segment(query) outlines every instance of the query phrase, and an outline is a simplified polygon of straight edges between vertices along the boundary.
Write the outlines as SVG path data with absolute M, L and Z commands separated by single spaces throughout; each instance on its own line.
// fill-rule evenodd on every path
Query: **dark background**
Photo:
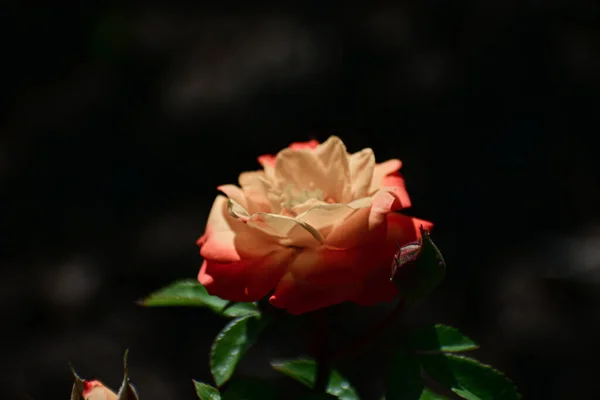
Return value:
M 210 341 L 226 322 L 206 310 L 137 308 L 133 301 L 177 278 L 195 277 L 201 262 L 195 240 L 200 236 L 218 184 L 236 182 L 239 172 L 258 168 L 256 155 L 276 152 L 293 141 L 340 135 L 352 152 L 371 146 L 380 160 L 399 157 L 413 202 L 410 214 L 435 221 L 434 236 L 449 266 L 447 279 L 433 297 L 406 315 L 406 324 L 445 322 L 458 326 L 484 346 L 476 356 L 506 372 L 530 399 L 579 399 L 598 393 L 597 340 L 600 334 L 600 220 L 597 148 L 600 65 L 599 3 L 592 1 L 428 1 L 354 8 L 336 3 L 297 2 L 273 7 L 222 2 L 218 7 L 198 2 L 83 2 L 64 6 L 23 2 L 2 6 L 2 118 L 0 126 L 0 240 L 1 251 L 0 308 L 3 332 L 0 381 L 9 398 L 67 398 L 70 390 L 69 360 L 85 377 L 101 379 L 116 390 L 120 382 L 122 352 L 130 347 L 130 372 L 143 400 L 195 398 L 190 378 L 209 381 L 207 361 Z M 299 326 L 292 335 L 271 332 L 241 365 L 241 373 L 274 378 L 267 362 L 272 356 L 300 354 L 308 329 Z M 380 364 L 387 347 L 341 365 L 365 399 L 374 399 L 383 382 Z M 387 307 L 345 314 L 347 330 L 360 331 Z M 283 379 L 282 387 L 297 388 L 296 384 Z M 379 364 L 364 367 L 369 358 Z

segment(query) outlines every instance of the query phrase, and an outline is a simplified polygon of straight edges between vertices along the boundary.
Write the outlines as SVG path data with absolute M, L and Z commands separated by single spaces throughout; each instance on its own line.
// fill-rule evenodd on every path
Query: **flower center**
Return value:
M 282 195 L 282 204 L 283 208 L 288 209 L 292 209 L 294 206 L 305 203 L 311 199 L 315 199 L 321 201 L 325 201 L 325 194 L 323 190 L 319 189 L 310 190 L 306 188 L 299 188 L 293 184 L 289 184 L 284 187 Z

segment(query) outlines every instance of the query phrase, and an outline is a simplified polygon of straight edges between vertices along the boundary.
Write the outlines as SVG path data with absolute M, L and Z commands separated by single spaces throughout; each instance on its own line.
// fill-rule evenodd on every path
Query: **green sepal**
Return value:
M 117 394 L 118 400 L 139 400 L 139 397 L 135 389 L 131 384 L 129 380 L 129 374 L 127 362 L 129 350 L 127 349 L 125 352 L 123 359 L 123 363 L 124 373 L 122 383 L 120 388 Z
M 83 379 L 77 374 L 72 365 L 70 365 L 70 368 L 73 375 L 74 381 L 73 385 L 70 399 L 73 400 L 81 400 L 83 397 L 84 384 L 85 380 Z

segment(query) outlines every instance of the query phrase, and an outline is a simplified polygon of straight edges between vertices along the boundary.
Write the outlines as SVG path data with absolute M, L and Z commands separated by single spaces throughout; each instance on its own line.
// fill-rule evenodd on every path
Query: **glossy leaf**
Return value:
M 316 364 L 314 360 L 304 359 L 273 362 L 271 364 L 274 369 L 298 381 L 308 387 L 313 388 L 316 376 Z M 359 396 L 347 379 L 342 376 L 339 372 L 333 370 L 330 376 L 326 391 L 329 394 L 333 395 L 342 400 L 358 400 Z
M 393 266 L 392 267 L 391 278 L 400 293 L 404 296 L 408 303 L 412 303 L 428 296 L 444 279 L 446 267 L 442 254 L 432 240 L 428 232 L 420 226 L 421 237 L 417 243 L 411 243 L 401 247 L 395 257 Z
M 427 354 L 418 356 L 419 362 L 429 376 L 441 384 L 446 386 L 461 397 L 470 400 L 513 400 L 521 398 L 514 384 L 500 372 L 487 365 L 483 364 L 476 360 L 466 357 L 453 354 Z
M 193 381 L 197 395 L 200 400 L 221 400 L 220 392 L 215 388 L 209 385 L 197 381 Z
M 235 318 L 247 315 L 255 314 L 259 312 L 257 307 L 255 303 L 241 302 L 243 303 L 232 303 L 226 306 L 218 311 L 221 315 Z
M 242 316 L 235 319 L 225 326 L 215 339 L 211 349 L 210 362 L 211 372 L 218 387 L 220 387 L 230 379 L 234 372 L 237 365 L 243 356 L 255 341 L 266 324 L 265 318 L 261 318 L 260 314 Z
M 226 391 L 222 395 L 222 400 L 278 400 L 277 392 L 273 386 L 266 382 L 257 378 L 237 378 L 228 383 Z
M 388 375 L 386 395 L 386 400 L 420 400 L 425 387 L 421 375 L 421 367 L 416 359 L 405 351 L 401 349 L 394 354 Z
M 211 296 L 207 291 L 205 287 L 195 280 L 181 280 L 173 283 L 153 293 L 145 299 L 138 302 L 139 305 L 150 307 L 175 306 L 202 307 L 206 307 L 219 314 L 229 317 L 237 317 L 251 314 L 258 313 L 258 309 L 255 303 L 231 303 L 216 296 Z
M 472 340 L 463 334 L 458 329 L 445 325 L 437 324 L 418 331 L 411 335 L 407 342 L 409 347 L 415 350 L 427 352 L 459 352 L 477 349 L 478 345 Z

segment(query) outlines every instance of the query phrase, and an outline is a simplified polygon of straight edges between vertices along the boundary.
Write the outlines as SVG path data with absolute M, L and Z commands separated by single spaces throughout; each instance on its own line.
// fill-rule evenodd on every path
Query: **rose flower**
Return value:
M 370 147 L 350 155 L 339 138 L 333 136 L 320 145 L 316 140 L 303 143 L 294 143 L 274 156 L 266 154 L 257 158 L 264 170 L 241 173 L 238 185 L 224 185 L 217 188 L 227 196 L 218 195 L 209 214 L 205 233 L 197 242 L 204 260 L 198 278 L 210 294 L 232 301 L 247 302 L 257 301 L 273 291 L 269 303 L 292 314 L 299 314 L 347 301 L 364 305 L 393 300 L 399 293 L 390 279 L 391 264 L 398 245 L 416 241 L 420 235 L 418 227 L 422 224 L 427 231 L 432 223 L 393 212 L 409 207 L 411 203 L 403 179 L 398 172 L 402 164 L 396 158 L 378 164 Z

